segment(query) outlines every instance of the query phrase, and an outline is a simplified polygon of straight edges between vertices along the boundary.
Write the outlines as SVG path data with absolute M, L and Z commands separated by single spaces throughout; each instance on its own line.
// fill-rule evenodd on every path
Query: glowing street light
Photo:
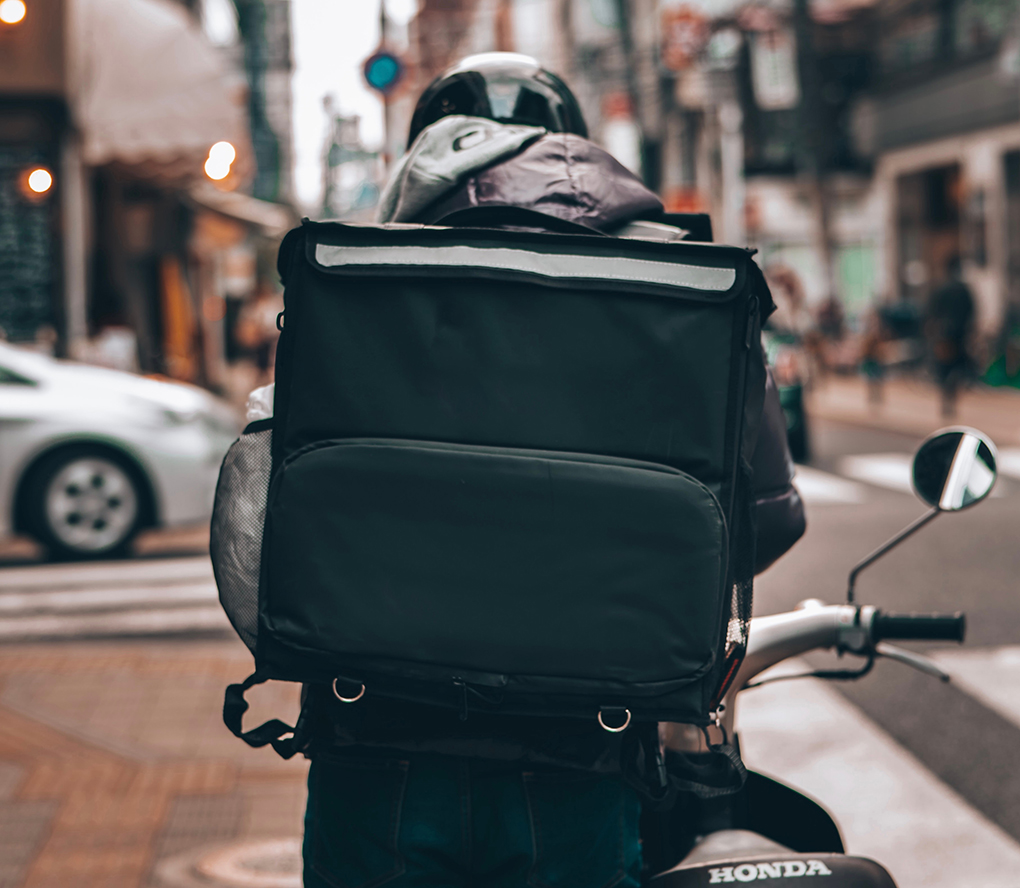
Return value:
M 53 184 L 53 178 L 51 173 L 44 168 L 40 167 L 34 169 L 28 174 L 27 183 L 30 190 L 36 194 L 41 195 L 47 193 L 51 188 Z
M 0 3 L 0 22 L 11 25 L 20 23 L 25 17 L 27 12 L 27 8 L 24 0 L 3 0 Z
M 209 153 L 204 165 L 205 174 L 211 179 L 217 181 L 223 180 L 229 175 L 231 165 L 237 156 L 234 146 L 228 141 L 220 141 L 211 146 Z

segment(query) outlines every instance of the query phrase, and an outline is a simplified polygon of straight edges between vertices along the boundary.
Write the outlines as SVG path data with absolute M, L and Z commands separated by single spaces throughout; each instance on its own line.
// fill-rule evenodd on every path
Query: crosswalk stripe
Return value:
M 842 458 L 838 464 L 838 470 L 843 475 L 876 486 L 913 496 L 912 471 L 913 455 L 904 453 L 881 453 L 847 456 Z M 1003 466 L 1001 455 L 998 464 L 1001 474 L 1017 473 L 1020 477 L 1020 450 L 1017 450 L 1014 464 L 1008 464 L 1008 471 Z M 1009 484 L 1000 479 L 992 491 L 991 496 L 998 499 L 1009 494 Z
M 208 556 L 127 561 L 114 561 L 85 564 L 34 565 L 0 570 L 0 592 L 36 589 L 66 589 L 102 586 L 119 586 L 139 584 L 172 584 L 187 580 L 213 581 L 212 568 Z
M 204 583 L 172 586 L 148 587 L 80 589 L 70 590 L 0 593 L 0 615 L 50 613 L 85 611 L 91 612 L 123 609 L 127 607 L 160 607 L 217 602 L 217 591 L 215 585 Z
M 0 570 L 0 641 L 171 634 L 229 630 L 229 623 L 218 603 L 218 596 L 208 556 L 59 565 L 40 565 Z
M 1020 726 L 1020 646 L 1004 646 L 1000 647 L 950 650 L 941 650 L 931 654 L 951 676 L 953 683 L 1005 718 Z
M 846 456 L 839 460 L 838 469 L 842 475 L 877 486 L 905 493 L 913 493 L 911 478 L 912 455 L 903 453 L 879 453 L 873 454 Z
M 981 886 L 985 888 L 1015 888 L 1020 867 L 1020 846 L 960 797 L 839 694 L 816 679 L 777 683 L 742 693 L 736 703 L 742 753 L 748 766 L 796 787 L 828 807 L 840 825 L 850 853 L 874 858 L 889 869 L 900 888 L 949 888 L 953 886 Z
M 38 640 L 74 637 L 102 637 L 124 635 L 152 635 L 230 629 L 229 622 L 221 608 L 216 606 L 164 609 L 153 609 L 62 615 L 51 614 L 36 616 L 0 618 L 0 640 Z
M 865 501 L 864 489 L 860 484 L 808 466 L 797 465 L 794 484 L 806 504 L 834 504 L 838 503 L 857 504 Z
M 997 459 L 997 467 L 1000 473 L 1009 477 L 1020 480 L 1020 448 L 1002 448 L 998 450 Z

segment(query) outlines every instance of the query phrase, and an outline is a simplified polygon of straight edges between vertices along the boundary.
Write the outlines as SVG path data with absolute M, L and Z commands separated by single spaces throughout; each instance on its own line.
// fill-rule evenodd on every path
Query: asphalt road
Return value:
M 1020 646 L 1020 481 L 1001 475 L 994 497 L 965 512 L 942 516 L 860 575 L 856 600 L 892 612 L 965 612 L 969 621 L 965 650 L 992 651 L 998 646 Z M 836 682 L 832 685 L 979 811 L 1020 840 L 1020 770 L 1017 766 L 1020 725 L 956 684 L 946 685 L 897 663 L 880 660 L 871 674 L 855 682 Z M 868 483 L 857 486 L 858 502 L 808 502 L 808 531 L 795 548 L 757 581 L 754 612 L 760 615 L 789 609 L 807 597 L 834 603 L 844 600 L 848 572 L 855 563 L 923 512 L 925 507 L 905 491 Z M 869 468 L 895 465 L 894 454 L 910 454 L 921 440 L 898 434 L 819 422 L 814 427 L 814 455 L 810 466 L 843 478 L 854 472 L 866 478 Z M 913 645 L 915 649 L 954 656 L 944 645 Z

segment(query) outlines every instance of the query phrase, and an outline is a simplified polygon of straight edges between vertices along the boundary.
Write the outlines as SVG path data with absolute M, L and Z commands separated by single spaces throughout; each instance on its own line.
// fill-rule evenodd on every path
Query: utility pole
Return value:
M 513 5 L 512 0 L 499 0 L 495 13 L 494 32 L 496 51 L 505 52 L 512 52 L 516 49 L 513 30 Z
M 555 11 L 561 59 L 558 73 L 569 85 L 573 86 L 572 82 L 576 60 L 576 46 L 574 34 L 573 9 L 573 0 L 557 0 L 557 7 Z
M 389 90 L 382 92 L 381 98 L 383 109 L 384 143 L 383 160 L 384 166 L 388 171 L 395 155 L 392 150 L 392 133 Z M 379 46 L 384 49 L 387 47 L 388 28 L 387 23 L 386 0 L 380 0 L 380 33 Z
M 827 130 L 821 93 L 820 75 L 815 47 L 809 0 L 794 0 L 793 14 L 797 48 L 798 75 L 800 84 L 801 98 L 798 114 L 799 155 L 797 165 L 804 178 L 814 214 L 814 238 L 821 265 L 826 300 L 836 295 L 832 244 L 830 195 L 825 178 L 828 166 L 831 135 Z
M 621 48 L 624 59 L 624 74 L 627 91 L 641 134 L 641 147 L 642 173 L 646 186 L 656 192 L 661 186 L 661 160 L 662 138 L 661 85 L 656 63 L 657 5 L 653 0 L 615 0 L 619 27 Z

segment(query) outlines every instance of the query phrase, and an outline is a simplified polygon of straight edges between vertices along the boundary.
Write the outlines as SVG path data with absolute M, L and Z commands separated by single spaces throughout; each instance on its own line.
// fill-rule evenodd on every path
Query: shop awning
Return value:
M 221 191 L 211 184 L 199 183 L 189 189 L 189 195 L 195 204 L 219 214 L 255 227 L 268 237 L 280 237 L 296 223 L 296 218 L 282 205 L 260 200 L 242 193 Z
M 210 44 L 184 8 L 171 0 L 69 0 L 68 44 L 72 109 L 83 138 L 83 158 L 87 164 L 97 165 L 115 162 L 142 168 L 162 178 L 186 179 L 202 177 L 202 164 L 210 146 L 221 139 L 232 142 L 237 150 L 235 171 L 243 176 L 252 163 L 245 108 L 246 85 L 241 74 L 232 71 L 225 55 Z

